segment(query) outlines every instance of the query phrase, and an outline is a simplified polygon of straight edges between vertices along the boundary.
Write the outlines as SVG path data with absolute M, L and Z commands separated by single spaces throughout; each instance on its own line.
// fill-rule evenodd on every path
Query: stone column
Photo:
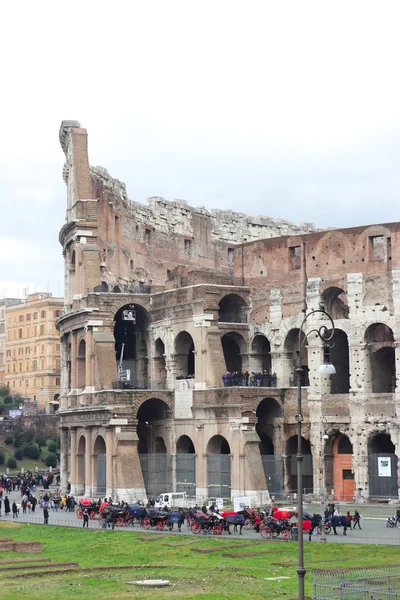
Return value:
M 92 330 L 89 326 L 86 331 L 85 339 L 86 343 L 85 369 L 85 377 L 86 385 L 85 392 L 90 392 L 94 391 L 93 382 L 93 335 Z
M 73 427 L 70 431 L 71 436 L 70 445 L 70 472 L 71 494 L 73 495 L 77 494 L 76 468 L 77 456 L 77 447 L 76 449 L 77 441 L 77 429 Z
M 204 442 L 204 426 L 205 425 L 201 424 L 196 426 L 198 433 L 198 443 L 196 444 L 197 452 L 195 460 L 196 460 L 196 497 L 199 502 L 208 497 L 208 488 L 207 465 L 207 454 L 205 453 Z
M 85 494 L 91 496 L 93 492 L 92 473 L 92 432 L 91 428 L 86 428 L 85 433 L 86 443 L 85 450 L 86 448 L 85 457 Z
M 231 470 L 231 497 L 240 496 L 242 495 L 242 491 L 240 484 L 240 462 L 239 458 L 240 454 L 240 423 L 230 425 L 231 435 L 231 460 L 230 464 Z
M 107 497 L 115 495 L 113 493 L 114 489 L 113 480 L 113 435 L 114 433 L 112 428 L 107 428 L 106 431 L 106 493 Z
M 70 393 L 76 394 L 77 384 L 77 341 L 76 332 L 72 331 L 71 334 L 71 389 Z
M 61 450 L 60 455 L 60 477 L 61 489 L 66 492 L 67 491 L 68 479 L 68 429 L 64 427 L 61 428 L 60 445 Z

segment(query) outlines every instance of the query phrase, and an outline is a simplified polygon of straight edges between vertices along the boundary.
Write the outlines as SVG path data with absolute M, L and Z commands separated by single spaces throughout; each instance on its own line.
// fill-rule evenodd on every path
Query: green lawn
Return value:
M 105 599 L 110 598 L 177 598 L 181 599 L 226 600 L 297 599 L 296 565 L 297 561 L 297 543 L 261 542 L 255 533 L 255 541 L 244 541 L 225 538 L 153 535 L 145 533 L 138 528 L 138 533 L 118 531 L 91 530 L 0 523 L 0 538 L 8 537 L 17 540 L 42 541 L 44 552 L 40 555 L 26 555 L 34 562 L 37 557 L 49 558 L 54 563 L 77 562 L 80 568 L 68 573 L 53 573 L 38 577 L 35 571 L 24 569 L 21 563 L 20 570 L 5 571 L 1 569 L 8 566 L 3 559 L 11 560 L 24 555 L 2 551 L 0 563 L 0 593 L 3 599 L 64 599 L 68 597 Z M 309 573 L 314 568 L 400 564 L 400 553 L 395 547 L 313 543 L 305 544 L 305 563 Z M 165 589 L 143 590 L 127 584 L 130 581 L 144 578 L 165 578 L 171 580 L 171 586 Z M 291 578 L 279 581 L 266 581 L 266 577 L 275 577 L 281 574 Z M 312 593 L 311 576 L 306 577 L 306 590 L 310 598 Z M 124 566 L 133 567 L 128 569 L 117 568 Z M 245 556 L 249 553 L 257 553 L 252 556 Z M 151 566 L 144 570 L 143 565 Z

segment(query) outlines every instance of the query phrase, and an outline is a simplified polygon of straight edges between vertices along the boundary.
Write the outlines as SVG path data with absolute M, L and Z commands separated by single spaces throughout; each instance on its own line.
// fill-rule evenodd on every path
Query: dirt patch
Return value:
M 1 578 L 2 580 L 19 578 L 17 579 L 25 579 L 29 578 L 50 576 L 54 577 L 56 575 L 61 575 L 72 572 L 72 571 L 77 572 L 77 568 L 71 567 L 69 568 L 57 569 L 53 569 L 45 571 L 41 571 L 28 573 L 15 573 L 11 575 L 6 575 Z
M 28 570 L 48 568 L 50 564 L 34 564 L 33 565 L 21 564 L 14 566 L 5 566 L 7 567 L 0 566 L 0 572 L 7 572 L 17 570 Z M 71 562 L 66 563 L 55 563 L 50 566 L 56 569 L 68 567 L 72 567 L 77 568 L 79 564 Z
M 241 558 L 257 556 L 267 556 L 274 553 L 279 553 L 283 551 L 279 550 L 270 550 L 272 551 L 264 552 L 251 552 L 245 553 L 247 552 L 231 553 L 223 553 L 222 556 L 224 557 L 237 558 Z M 270 563 L 273 564 L 277 564 L 275 563 Z
M 251 544 L 249 543 L 247 544 L 227 545 L 223 547 L 213 548 L 215 547 L 209 548 L 192 548 L 191 551 L 203 554 L 214 553 L 219 552 L 223 552 L 228 549 L 244 548 L 248 548 Z
M 43 562 L 51 563 L 51 559 L 47 558 L 37 557 L 39 558 L 18 558 L 2 559 L 0 565 L 8 564 L 29 563 L 35 562 L 36 563 L 45 563 Z
M 12 539 L 10 538 L 0 538 L 0 543 L 12 542 Z
M 190 541 L 186 542 L 168 543 L 164 544 L 164 546 L 169 547 L 181 547 L 188 546 L 194 543 L 194 541 Z
M 144 537 L 138 537 L 137 539 L 140 541 L 146 542 L 153 541 L 158 541 L 159 543 L 160 539 L 159 536 L 152 536 L 150 533 L 148 536 Z

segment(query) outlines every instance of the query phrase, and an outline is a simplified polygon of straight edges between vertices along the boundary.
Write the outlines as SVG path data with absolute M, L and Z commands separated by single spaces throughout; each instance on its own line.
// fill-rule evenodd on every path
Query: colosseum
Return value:
M 225 211 L 191 207 L 185 202 L 150 198 L 147 205 L 129 201 L 124 183 L 112 178 L 104 168 L 89 166 L 87 133 L 77 121 L 62 121 L 59 138 L 66 158 L 63 173 L 67 189 L 66 221 L 59 234 L 65 261 L 65 313 L 57 322 L 62 342 L 62 384 L 60 409 L 62 485 L 70 481 L 73 494 L 105 495 L 127 500 L 140 499 L 168 491 L 183 491 L 199 500 L 206 498 L 248 496 L 260 503 L 272 496 L 285 499 L 296 493 L 297 411 L 296 366 L 302 365 L 304 492 L 317 498 L 324 492 L 339 500 L 354 498 L 358 501 L 399 499 L 400 403 L 396 374 L 399 370 L 400 308 L 400 225 L 396 223 L 321 231 L 306 222 L 298 226 L 288 221 Z M 329 357 L 337 372 L 327 378 L 318 372 L 325 355 L 323 341 L 311 332 L 323 324 L 333 328 L 321 313 L 314 313 L 301 330 L 304 313 L 317 308 L 322 302 L 335 323 Z

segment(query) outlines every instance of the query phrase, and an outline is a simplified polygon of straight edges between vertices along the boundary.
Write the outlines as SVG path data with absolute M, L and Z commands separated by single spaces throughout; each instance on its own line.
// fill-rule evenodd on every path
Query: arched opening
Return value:
M 230 498 L 231 494 L 230 456 L 230 448 L 226 439 L 223 436 L 217 435 L 211 438 L 207 445 L 207 459 L 208 481 L 208 492 L 209 498 L 214 498 L 219 497 L 226 498 Z
M 332 318 L 334 320 L 346 319 L 349 318 L 349 312 L 348 301 L 346 292 L 342 289 L 337 287 L 329 287 L 321 294 L 321 299 L 324 304 L 325 309 Z
M 96 490 L 95 495 L 99 497 L 104 497 L 106 494 L 106 446 L 104 438 L 102 436 L 98 435 L 95 441 L 93 452 L 94 458 L 94 471 L 96 475 Z
M 254 385 L 262 387 L 276 387 L 276 376 L 272 377 L 271 349 L 269 340 L 263 335 L 257 334 L 253 339 L 251 351 L 251 363 L 249 360 L 249 367 L 252 383 Z
M 247 304 L 241 297 L 236 294 L 230 294 L 222 298 L 219 303 L 218 318 L 218 322 L 233 323 L 247 323 Z
M 71 302 L 76 292 L 76 260 L 75 249 L 71 252 L 70 250 L 69 273 L 68 298 Z
M 195 349 L 192 336 L 187 331 L 182 331 L 177 336 L 175 340 L 175 356 L 177 372 L 177 378 L 194 378 L 195 374 Z
M 275 399 L 271 398 L 265 398 L 260 403 L 257 408 L 256 414 L 257 418 L 256 430 L 260 438 L 260 452 L 266 480 L 269 493 L 277 499 L 283 497 L 284 488 L 283 460 L 279 451 L 275 455 L 275 447 L 279 448 L 283 424 L 281 407 Z
M 286 444 L 287 466 L 288 481 L 289 491 L 293 493 L 298 493 L 297 474 L 297 434 L 288 439 Z M 313 470 L 311 448 L 309 441 L 302 437 L 302 444 L 301 449 L 303 456 L 303 493 L 308 494 L 313 493 Z
M 246 370 L 246 365 L 243 364 L 243 358 L 245 355 L 246 344 L 243 338 L 239 333 L 233 332 L 229 332 L 222 336 L 221 341 L 223 350 L 227 373 L 224 379 L 225 385 L 244 386 L 249 384 L 249 374 Z
M 154 364 L 154 373 L 155 383 L 158 388 L 162 389 L 166 389 L 166 383 L 167 375 L 165 359 L 165 346 L 162 340 L 158 338 L 155 343 Z
M 300 330 L 297 328 L 289 331 L 286 337 L 284 346 L 287 359 L 288 377 L 290 386 L 297 386 L 297 377 L 296 370 L 298 366 L 298 354 Z M 301 360 L 301 367 L 303 371 L 301 382 L 301 386 L 309 386 L 309 378 L 308 353 L 306 343 L 306 338 L 304 332 L 301 332 L 300 354 Z
M 334 491 L 334 498 L 338 501 L 353 501 L 355 494 L 355 484 L 353 468 L 353 447 L 348 437 L 343 434 L 338 434 L 331 442 L 331 451 L 333 456 L 332 475 L 332 485 L 327 488 L 332 487 Z
M 147 353 L 149 316 L 147 311 L 142 306 L 130 304 L 124 306 L 116 312 L 114 323 L 114 331 L 116 358 L 118 367 L 118 387 L 129 388 L 148 389 L 148 362 Z
M 349 353 L 348 338 L 346 333 L 339 329 L 335 329 L 334 335 L 329 342 L 330 346 L 330 362 L 335 366 L 336 374 L 330 376 L 331 394 L 344 394 L 349 392 L 350 388 Z
M 78 445 L 77 456 L 77 494 L 84 494 L 85 490 L 85 484 L 86 480 L 85 467 L 86 442 L 86 437 L 82 435 L 79 439 Z
M 370 438 L 368 444 L 368 463 L 369 485 L 369 494 L 370 498 L 381 499 L 393 498 L 398 497 L 398 482 L 397 478 L 398 458 L 395 453 L 395 447 L 389 434 L 383 433 L 377 433 Z
M 195 450 L 193 442 L 187 435 L 183 435 L 178 440 L 176 446 L 176 488 L 177 492 L 186 492 L 188 497 L 196 497 L 196 480 L 195 457 Z
M 122 293 L 121 290 L 122 289 L 118 286 L 114 286 L 112 292 L 115 293 Z
M 166 441 L 166 423 L 171 417 L 171 411 L 168 405 L 160 399 L 156 398 L 152 398 L 145 401 L 140 407 L 137 414 L 138 423 L 137 428 L 137 433 L 139 438 L 138 451 L 147 495 L 154 498 L 164 492 L 172 489 L 172 457 L 167 448 Z
M 101 281 L 101 291 L 103 292 L 107 292 L 109 291 L 109 287 L 107 283 L 103 281 L 102 283 Z
M 81 339 L 78 348 L 77 363 L 78 361 L 77 370 L 77 388 L 83 390 L 86 386 L 86 343 L 84 339 Z
M 395 346 L 393 332 L 387 325 L 380 323 L 375 323 L 367 328 L 365 335 L 365 340 L 367 344 L 367 354 L 369 355 L 370 371 L 370 387 L 373 393 L 394 393 L 396 386 L 396 377 Z

